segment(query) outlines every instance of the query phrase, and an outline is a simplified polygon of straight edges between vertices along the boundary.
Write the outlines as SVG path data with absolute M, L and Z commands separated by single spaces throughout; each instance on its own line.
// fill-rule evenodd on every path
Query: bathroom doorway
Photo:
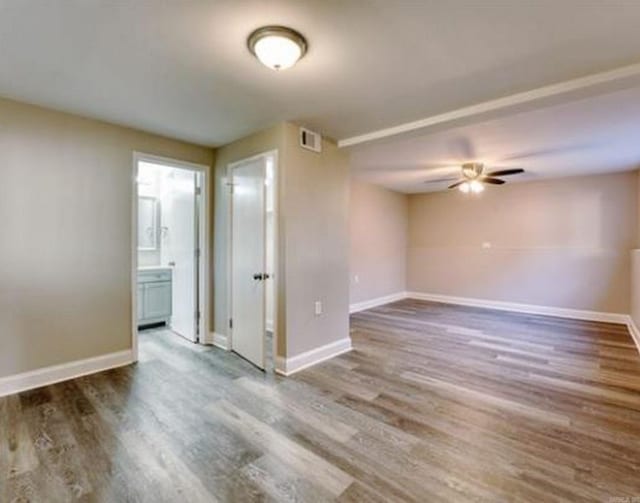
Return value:
M 207 342 L 206 331 L 206 301 L 208 285 L 206 279 L 207 260 L 206 255 L 207 216 L 206 167 L 189 163 L 137 153 L 134 157 L 134 170 L 133 239 L 134 243 L 132 280 L 133 292 L 133 348 L 137 356 L 139 333 L 175 336 L 194 343 Z

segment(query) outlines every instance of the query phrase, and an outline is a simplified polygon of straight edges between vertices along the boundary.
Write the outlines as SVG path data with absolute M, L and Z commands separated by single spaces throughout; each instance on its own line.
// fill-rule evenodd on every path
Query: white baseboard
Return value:
M 210 344 L 222 349 L 227 350 L 231 350 L 228 335 L 222 334 L 216 332 L 212 332 L 209 336 Z
M 108 354 L 39 369 L 6 377 L 0 378 L 0 397 L 44 386 L 98 372 L 130 364 L 134 361 L 132 350 L 126 350 Z
M 393 294 L 364 301 L 352 304 L 349 306 L 349 310 L 350 314 L 369 309 L 379 306 L 398 301 L 407 298 L 407 292 L 398 292 Z
M 289 376 L 297 372 L 339 355 L 347 352 L 352 349 L 351 339 L 347 337 L 290 358 L 275 357 L 275 372 L 285 376 Z
M 632 317 L 629 314 L 627 322 L 627 326 L 631 336 L 637 348 L 640 354 L 640 331 L 636 325 Z
M 415 292 L 401 292 L 396 294 L 356 304 L 350 305 L 350 314 L 407 298 L 458 305 L 501 310 L 519 313 L 545 315 L 573 319 L 613 323 L 626 325 L 640 354 L 640 330 L 630 315 L 619 313 L 612 313 L 534 305 L 481 299 Z
M 545 315 L 573 319 L 614 323 L 627 325 L 628 315 L 621 313 L 612 313 L 554 307 L 497 301 L 481 299 L 415 292 L 407 292 L 407 298 L 452 304 L 501 310 L 521 313 Z

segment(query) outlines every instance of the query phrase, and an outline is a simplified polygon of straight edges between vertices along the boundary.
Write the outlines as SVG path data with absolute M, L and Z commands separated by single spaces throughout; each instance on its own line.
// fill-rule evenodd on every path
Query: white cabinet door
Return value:
M 171 315 L 172 297 L 172 292 L 171 283 L 167 282 L 160 282 L 156 283 L 150 283 L 144 284 L 144 292 L 143 296 L 144 302 L 144 319 L 167 318 Z

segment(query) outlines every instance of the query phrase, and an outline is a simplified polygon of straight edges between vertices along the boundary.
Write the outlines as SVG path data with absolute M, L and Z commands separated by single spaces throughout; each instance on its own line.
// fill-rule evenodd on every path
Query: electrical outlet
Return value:
M 354 275 L 354 283 L 357 284 L 359 283 L 359 277 L 358 275 Z
M 322 310 L 322 302 L 320 301 L 316 301 L 315 304 L 315 315 L 321 315 L 323 311 Z
M 490 249 L 492 245 L 491 242 L 483 242 L 482 244 L 482 248 L 485 249 Z

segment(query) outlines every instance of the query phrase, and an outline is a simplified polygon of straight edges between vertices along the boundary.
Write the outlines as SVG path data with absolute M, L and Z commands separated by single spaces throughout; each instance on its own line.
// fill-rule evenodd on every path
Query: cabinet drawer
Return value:
M 165 281 L 171 281 L 172 277 L 172 270 L 157 270 L 155 271 L 138 271 L 138 275 L 137 279 L 138 283 L 145 283 Z

